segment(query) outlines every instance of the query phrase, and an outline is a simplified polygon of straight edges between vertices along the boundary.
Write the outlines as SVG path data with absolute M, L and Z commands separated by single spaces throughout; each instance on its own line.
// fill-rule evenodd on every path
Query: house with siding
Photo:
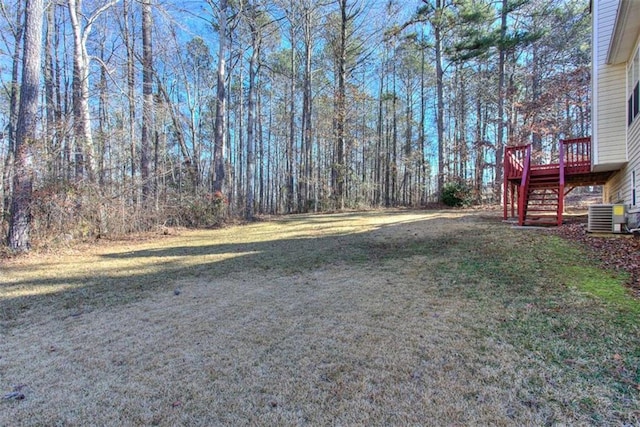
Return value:
M 640 77 L 640 0 L 593 0 L 592 5 L 592 78 L 592 170 L 596 172 L 607 171 L 618 171 L 604 184 L 603 203 L 622 203 L 628 206 L 631 220 L 640 210 L 640 195 L 637 190 L 640 189 L 640 117 L 639 113 L 640 97 L 638 81 Z
M 578 186 L 593 185 L 603 185 L 603 204 L 626 204 L 630 228 L 640 227 L 640 0 L 591 0 L 592 31 L 592 137 L 560 141 L 557 163 L 541 165 L 531 163 L 531 146 L 506 147 L 504 158 L 504 219 L 508 218 L 509 208 L 512 217 L 517 215 L 519 225 L 538 224 L 561 224 L 564 207 L 564 196 Z

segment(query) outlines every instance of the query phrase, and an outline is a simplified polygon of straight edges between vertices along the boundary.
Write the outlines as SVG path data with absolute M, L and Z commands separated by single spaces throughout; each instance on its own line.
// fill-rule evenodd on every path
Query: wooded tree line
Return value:
M 178 2 L 153 0 L 5 0 L 0 2 L 2 113 L 0 212 L 3 233 L 11 249 L 27 250 L 30 238 L 41 242 L 136 232 L 164 225 L 210 226 L 230 217 L 384 206 L 418 206 L 437 201 L 443 186 L 452 182 L 469 188 L 476 202 L 500 201 L 503 146 L 531 142 L 542 157 L 554 156 L 559 138 L 589 135 L 590 19 L 587 0 L 378 0 L 197 0 Z

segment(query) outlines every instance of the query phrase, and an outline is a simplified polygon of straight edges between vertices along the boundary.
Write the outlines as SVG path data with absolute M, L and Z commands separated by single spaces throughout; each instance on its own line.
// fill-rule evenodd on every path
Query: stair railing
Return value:
M 515 180 L 520 180 L 522 176 L 524 159 L 526 150 L 526 146 L 506 146 L 503 158 L 504 165 L 503 212 L 503 219 L 508 219 L 508 211 L 509 199 L 511 202 L 512 217 L 514 215 L 515 201 L 515 192 L 512 188 L 511 182 Z M 511 191 L 511 197 L 509 197 L 510 189 Z
M 524 157 L 526 149 L 526 146 L 505 146 L 504 166 L 504 170 L 505 176 L 509 179 L 520 177 L 522 173 L 523 167 Z
M 528 201 L 528 190 L 530 177 L 531 155 L 531 144 L 526 146 L 526 153 L 524 157 L 524 162 L 522 170 L 522 178 L 520 188 L 520 193 L 518 199 L 518 221 L 520 226 L 524 225 L 526 214 L 526 208 Z

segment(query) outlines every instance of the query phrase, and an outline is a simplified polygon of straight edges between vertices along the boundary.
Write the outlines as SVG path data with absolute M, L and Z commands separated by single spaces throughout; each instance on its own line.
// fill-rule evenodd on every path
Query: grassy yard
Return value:
M 591 424 L 596 425 L 640 425 L 640 302 L 625 295 L 624 277 L 601 269 L 575 246 L 542 231 L 512 229 L 492 214 L 457 211 L 377 211 L 317 216 L 299 215 L 218 230 L 180 231 L 178 235 L 128 242 L 105 242 L 92 247 L 2 261 L 0 265 L 0 397 L 13 392 L 24 399 L 0 399 L 0 425 L 513 425 Z

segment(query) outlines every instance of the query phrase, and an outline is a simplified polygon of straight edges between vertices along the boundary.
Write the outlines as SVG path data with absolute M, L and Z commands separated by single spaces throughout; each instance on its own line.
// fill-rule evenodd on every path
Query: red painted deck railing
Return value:
M 525 154 L 528 146 L 506 146 L 505 149 L 504 168 L 505 168 L 504 172 L 506 179 L 512 179 L 521 177 L 523 172 L 525 156 Z
M 564 149 L 565 167 L 565 171 L 567 174 L 588 173 L 591 171 L 591 137 L 585 137 L 583 138 L 579 138 L 564 140 L 561 141 L 561 145 Z
M 564 174 L 568 175 L 585 173 L 589 173 L 591 169 L 591 141 L 590 137 L 585 137 L 565 140 L 561 140 L 559 146 L 559 155 L 563 160 L 552 164 L 531 164 L 531 167 L 537 171 L 548 170 L 550 171 L 559 169 L 561 163 L 564 163 Z M 514 180 L 522 178 L 523 174 L 526 152 L 530 145 L 525 145 L 521 146 L 513 146 L 505 147 L 504 172 L 506 180 Z

